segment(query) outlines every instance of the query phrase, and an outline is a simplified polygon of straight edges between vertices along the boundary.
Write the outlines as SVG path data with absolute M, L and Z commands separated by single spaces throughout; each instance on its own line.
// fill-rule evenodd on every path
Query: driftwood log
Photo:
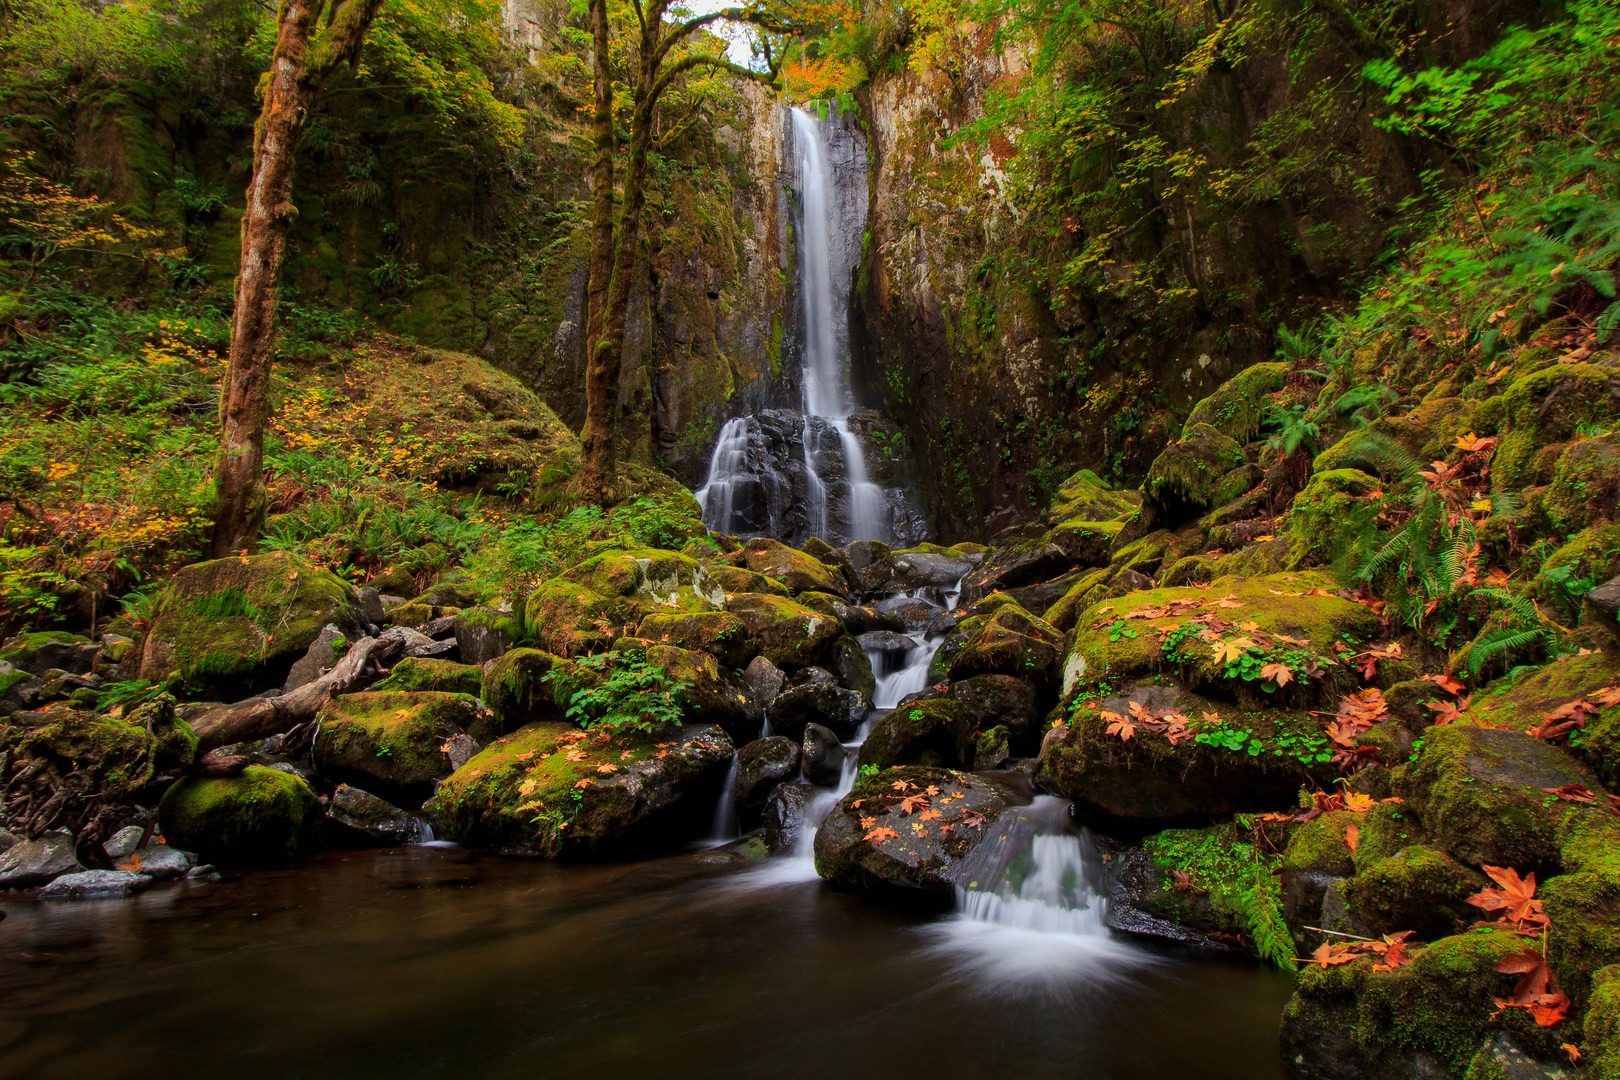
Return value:
M 386 635 L 378 638 L 368 637 L 356 642 L 346 655 L 328 672 L 312 682 L 279 696 L 251 698 L 213 709 L 191 723 L 199 739 L 199 750 L 205 752 L 218 747 L 283 734 L 301 724 L 311 721 L 323 706 L 333 698 L 366 685 L 376 677 L 378 669 L 389 667 L 407 651 L 407 641 L 399 635 Z

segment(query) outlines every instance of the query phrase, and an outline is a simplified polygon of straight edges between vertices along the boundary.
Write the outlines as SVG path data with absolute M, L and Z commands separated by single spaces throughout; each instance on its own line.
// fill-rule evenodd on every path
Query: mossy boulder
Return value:
M 1012 603 L 1000 605 L 964 643 L 950 660 L 949 672 L 952 679 L 966 679 L 981 675 L 1004 675 L 1024 679 L 1040 687 L 1055 689 L 1061 673 L 1065 641 L 1063 634 L 1049 624 Z
M 733 743 L 720 727 L 709 725 L 691 726 L 648 734 L 631 731 L 584 732 L 566 723 L 531 724 L 491 744 L 441 784 L 428 806 L 446 836 L 467 846 L 551 857 L 574 854 L 621 853 L 647 845 L 679 841 L 704 828 L 733 753 Z
M 1547 790 L 1575 784 L 1599 789 L 1596 778 L 1569 755 L 1523 732 L 1453 724 L 1429 729 L 1416 759 L 1406 770 L 1405 793 L 1431 839 L 1451 854 L 1468 865 L 1500 865 L 1544 874 L 1561 866 L 1560 852 L 1566 805 L 1547 795 Z
M 878 721 L 860 748 L 859 759 L 862 766 L 922 765 L 946 768 L 971 768 L 974 763 L 975 750 L 973 737 L 976 726 L 974 714 L 965 705 L 951 698 L 935 697 L 914 701 L 891 710 Z
M 74 674 L 85 674 L 90 672 L 101 649 L 87 637 L 64 631 L 37 631 L 19 634 L 0 644 L 0 661 L 14 666 L 19 671 L 39 675 L 56 668 Z
M 1451 933 L 1480 914 L 1463 901 L 1488 883 L 1480 873 L 1463 866 L 1444 852 L 1416 844 L 1368 865 L 1349 881 L 1345 891 L 1348 910 L 1356 925 L 1373 936 L 1413 930 L 1419 937 L 1432 937 Z
M 371 687 L 372 691 L 391 691 L 406 692 L 425 691 L 464 694 L 476 696 L 481 695 L 484 678 L 483 669 L 479 666 L 432 658 L 417 658 L 407 657 L 394 665 L 388 676 Z
M 1039 739 L 1042 716 L 1038 706 L 1038 693 L 1033 683 L 1013 676 L 991 674 L 973 677 L 951 684 L 950 695 L 972 714 L 975 727 L 985 729 L 995 726 L 1005 726 L 1014 751 L 1031 752 Z
M 746 593 L 727 597 L 726 610 L 737 617 L 746 627 L 752 650 L 784 670 L 796 670 L 819 663 L 826 646 L 845 631 L 842 624 L 836 619 L 785 598 L 761 593 Z
M 1582 608 L 1581 597 L 1584 592 L 1613 578 L 1620 570 L 1620 525 L 1600 524 L 1582 530 L 1571 537 L 1543 562 L 1531 584 L 1531 597 L 1571 623 L 1578 619 Z
M 1238 442 L 1207 423 L 1187 425 L 1180 440 L 1166 447 L 1153 462 L 1142 488 L 1146 508 L 1152 512 L 1154 523 L 1164 527 L 1173 527 L 1196 517 L 1212 508 L 1233 500 L 1253 486 L 1242 447 Z
M 1208 695 L 1236 699 L 1252 707 L 1278 700 L 1322 706 L 1332 702 L 1352 684 L 1351 674 L 1336 659 L 1341 641 L 1357 650 L 1384 631 L 1378 617 L 1365 607 L 1334 595 L 1335 584 L 1323 574 L 1303 572 L 1252 578 L 1221 578 L 1207 588 L 1170 588 L 1135 591 L 1095 604 L 1080 615 L 1064 671 L 1065 694 L 1108 680 L 1116 684 L 1148 678 L 1173 665 L 1186 685 Z M 1263 637 L 1275 643 L 1271 653 L 1313 657 L 1324 674 L 1315 679 L 1297 681 L 1280 697 L 1264 694 L 1260 681 L 1227 676 L 1228 664 L 1216 661 L 1218 643 L 1246 637 L 1253 640 Z M 1227 626 L 1213 641 L 1204 641 L 1198 618 L 1210 615 Z M 1163 645 L 1178 630 L 1186 636 L 1168 653 Z M 1253 630 L 1239 629 L 1239 624 L 1253 624 Z
M 576 656 L 602 650 L 616 637 L 632 634 L 646 615 L 662 609 L 685 612 L 716 611 L 724 604 L 724 590 L 710 578 L 708 570 L 695 559 L 680 553 L 648 548 L 613 549 L 596 554 L 536 588 L 523 606 L 526 634 L 546 650 L 564 656 Z
M 1314 776 L 1319 784 L 1332 781 L 1326 765 L 1305 765 L 1293 754 L 1271 753 L 1310 735 L 1320 735 L 1320 723 L 1308 715 L 1274 712 L 1241 714 L 1229 709 L 1218 724 L 1199 720 L 1206 713 L 1217 713 L 1217 704 L 1175 687 L 1144 685 L 1121 696 L 1086 699 L 1071 710 L 1064 734 L 1046 745 L 1042 758 L 1042 774 L 1063 794 L 1087 810 L 1121 819 L 1167 823 L 1192 815 L 1223 815 L 1241 811 L 1276 810 L 1293 806 L 1301 784 Z M 1176 709 L 1209 735 L 1222 740 L 1202 742 L 1188 738 L 1173 746 L 1167 735 L 1141 728 L 1128 740 L 1107 731 L 1110 721 L 1103 713 L 1127 716 L 1133 703 L 1158 713 Z M 1251 743 L 1261 749 L 1251 754 Z
M 1131 516 L 1140 505 L 1141 497 L 1137 492 L 1112 489 L 1090 469 L 1081 469 L 1064 481 L 1053 496 L 1048 515 L 1049 520 L 1055 524 L 1070 521 L 1122 521 Z
M 791 593 L 811 591 L 824 592 L 842 596 L 848 593 L 849 583 L 842 573 L 808 554 L 766 537 L 757 537 L 747 541 L 740 552 L 748 570 L 782 582 Z
M 1478 414 L 1481 430 L 1499 430 L 1503 435 L 1493 460 L 1493 478 L 1510 487 L 1519 487 L 1535 478 L 1535 459 L 1544 446 L 1568 441 L 1581 426 L 1604 423 L 1620 415 L 1620 372 L 1594 364 L 1556 364 L 1533 371 L 1515 380 L 1502 394 L 1484 403 Z
M 1250 366 L 1239 372 L 1194 406 L 1184 426 L 1184 431 L 1203 425 L 1212 427 L 1240 443 L 1248 443 L 1259 433 L 1263 417 L 1271 396 L 1285 387 L 1289 366 L 1286 361 L 1273 361 Z
M 760 593 L 786 597 L 790 591 L 783 583 L 740 566 L 732 566 L 722 563 L 707 563 L 706 567 L 711 581 L 727 595 L 747 593 Z
M 544 722 L 566 722 L 567 688 L 595 683 L 595 675 L 569 659 L 537 649 L 519 648 L 507 652 L 484 673 L 482 698 L 492 714 L 495 732 L 508 733 L 529 724 Z M 566 686 L 559 688 L 558 680 L 566 680 Z M 556 678 L 548 678 L 555 670 L 559 673 Z
M 314 568 L 286 554 L 273 554 L 215 560 L 184 567 L 171 579 L 158 600 L 142 657 L 141 677 L 154 682 L 174 681 L 193 696 L 234 701 L 282 684 L 292 666 L 329 623 L 353 640 L 362 633 L 354 589 L 335 574 Z
M 331 700 L 318 714 L 319 728 L 313 747 L 314 762 L 322 774 L 378 792 L 407 794 L 418 802 L 428 795 L 435 784 L 454 770 L 443 745 L 454 736 L 471 733 L 476 740 L 494 737 L 478 699 L 469 695 L 425 691 L 409 692 L 383 692 L 354 693 Z
M 1542 505 L 1549 523 L 1558 534 L 1577 532 L 1600 520 L 1613 517 L 1620 494 L 1620 440 L 1611 434 L 1596 438 L 1577 439 L 1564 447 L 1553 468 L 1552 481 L 1542 498 Z
M 677 613 L 656 612 L 645 617 L 635 633 L 641 638 L 690 650 L 700 650 L 711 654 L 728 669 L 742 668 L 752 655 L 746 624 L 733 613 L 724 611 Z
M 318 798 L 308 784 L 292 773 L 252 764 L 234 778 L 186 778 L 171 786 L 160 801 L 159 818 L 163 835 L 171 846 L 199 853 L 205 860 L 225 865 L 252 865 L 285 862 L 311 849 L 320 837 L 322 813 Z
M 816 833 L 814 847 L 817 873 L 835 886 L 880 892 L 917 891 L 943 899 L 950 897 L 964 858 L 995 828 L 994 819 L 1008 806 L 1002 789 L 969 773 L 937 768 L 909 767 L 883 770 L 859 783 L 828 815 Z
M 1620 964 L 1613 964 L 1595 971 L 1591 978 L 1591 998 L 1583 1019 L 1585 1060 L 1589 1076 L 1596 1080 L 1617 1080 L 1620 1076 Z
M 659 644 L 646 647 L 645 654 L 646 661 L 663 670 L 669 679 L 681 686 L 680 697 L 683 715 L 688 721 L 718 724 L 736 738 L 745 739 L 757 734 L 761 725 L 762 711 L 747 684 L 720 666 L 715 657 L 705 652 Z
M 1508 995 L 1515 977 L 1493 970 L 1503 958 L 1525 950 L 1525 941 L 1507 930 L 1481 928 L 1413 949 L 1413 961 L 1392 971 L 1376 973 L 1372 956 L 1332 967 L 1305 965 L 1283 1014 L 1281 1052 L 1296 1076 L 1335 1080 L 1370 1077 L 1385 1078 L 1462 1076 L 1490 1030 L 1505 1030 L 1525 1047 L 1555 1050 L 1558 1029 L 1540 1030 L 1525 1010 L 1498 1010 L 1494 999 Z
M 807 669 L 802 680 L 784 689 L 772 699 L 767 710 L 773 732 L 797 740 L 802 739 L 808 726 L 819 725 L 828 729 L 841 739 L 852 738 L 871 707 L 870 699 L 856 691 L 839 686 L 834 678 L 822 668 Z
M 524 632 L 523 620 L 507 606 L 497 606 L 463 609 L 454 616 L 453 629 L 460 657 L 466 663 L 479 665 L 498 658 L 522 639 Z
M 1527 729 L 1542 724 L 1546 713 L 1620 683 L 1620 650 L 1606 649 L 1599 652 L 1570 656 L 1496 680 L 1474 695 L 1468 713 L 1491 725 Z M 1578 741 L 1568 748 L 1610 786 L 1620 782 L 1620 708 L 1605 709 L 1589 719 Z
M 1340 468 L 1316 473 L 1294 499 L 1287 519 L 1286 536 L 1288 566 L 1295 567 L 1329 564 L 1371 526 L 1381 509 L 1381 499 L 1371 498 L 1382 486 L 1376 478 L 1358 469 Z
M 1321 814 L 1295 827 L 1289 836 L 1281 860 L 1284 876 L 1284 901 L 1287 920 L 1290 926 L 1321 925 L 1323 899 L 1328 889 L 1352 875 L 1356 869 L 1350 851 L 1345 841 L 1346 831 L 1350 825 L 1359 825 L 1359 815 L 1346 811 L 1334 811 Z

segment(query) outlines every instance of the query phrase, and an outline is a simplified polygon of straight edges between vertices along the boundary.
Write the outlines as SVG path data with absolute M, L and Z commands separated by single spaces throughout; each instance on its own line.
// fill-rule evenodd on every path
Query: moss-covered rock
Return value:
M 1036 687 L 1027 680 L 1007 675 L 982 675 L 951 684 L 951 696 L 966 707 L 973 716 L 976 727 L 984 729 L 999 725 L 1007 728 L 1013 749 L 1018 753 L 1032 752 L 1039 740 L 1042 719 Z
M 722 563 L 710 563 L 705 565 L 711 580 L 727 597 L 734 594 L 759 593 L 786 597 L 790 592 L 783 583 L 739 566 L 732 566 Z
M 426 691 L 463 694 L 477 696 L 481 694 L 484 678 L 483 669 L 479 666 L 432 658 L 417 658 L 407 657 L 394 665 L 388 676 L 371 687 L 372 691 L 392 691 L 405 692 Z
M 748 632 L 751 649 L 785 670 L 795 670 L 818 663 L 827 645 L 845 631 L 838 620 L 785 598 L 759 593 L 746 593 L 728 597 L 725 609 L 742 621 Z
M 1161 526 L 1174 527 L 1214 507 L 1233 500 L 1252 486 L 1241 445 L 1207 423 L 1189 424 L 1184 430 L 1181 439 L 1165 448 L 1153 462 L 1142 488 L 1148 509 L 1153 511 L 1154 521 Z
M 1609 580 L 1620 572 L 1620 525 L 1598 524 L 1577 532 L 1544 561 L 1531 584 L 1531 594 L 1539 602 L 1558 614 L 1559 618 L 1574 622 L 1581 614 L 1583 593 Z
M 1284 1012 L 1281 1038 L 1283 1055 L 1297 1075 L 1324 1078 L 1438 1076 L 1461 1076 L 1469 1066 L 1498 1010 L 1494 1000 L 1512 989 L 1513 977 L 1496 972 L 1493 967 L 1506 956 L 1525 950 L 1524 939 L 1501 929 L 1479 929 L 1439 940 L 1414 951 L 1413 961 L 1393 971 L 1374 972 L 1372 957 L 1333 967 L 1305 966 Z M 1550 1034 L 1538 1030 L 1526 1012 L 1509 1009 L 1496 1022 L 1528 1046 L 1545 1047 Z
M 848 592 L 849 583 L 840 572 L 810 555 L 768 538 L 758 537 L 745 542 L 741 554 L 748 570 L 782 582 L 791 593 L 818 591 L 842 596 Z
M 472 734 L 475 739 L 494 737 L 477 698 L 468 695 L 424 691 L 412 692 L 383 692 L 352 693 L 335 699 L 322 708 L 312 756 L 322 774 L 386 793 L 405 793 L 419 801 L 430 793 L 435 783 L 454 771 L 444 743 L 458 734 Z
M 1552 364 L 1516 379 L 1503 393 L 1483 404 L 1478 415 L 1482 430 L 1497 430 L 1503 433 L 1493 461 L 1493 476 L 1500 482 L 1514 488 L 1536 479 L 1534 461 L 1542 447 L 1569 440 L 1581 426 L 1607 422 L 1620 414 L 1620 375 L 1611 369 L 1593 364 Z
M 708 570 L 693 558 L 679 553 L 648 548 L 607 550 L 591 557 L 541 585 L 528 598 L 524 611 L 526 633 L 546 650 L 566 657 L 602 650 L 616 637 L 633 634 L 646 614 L 663 609 L 686 612 L 717 611 L 725 601 L 724 590 L 710 578 Z
M 309 850 L 319 838 L 322 813 L 317 796 L 303 780 L 293 774 L 261 766 L 248 766 L 239 776 L 211 779 L 187 778 L 171 786 L 160 801 L 159 818 L 164 837 L 172 846 L 199 853 L 205 860 L 225 865 L 249 865 L 287 861 Z
M 157 603 L 142 658 L 141 677 L 158 683 L 174 679 L 190 694 L 233 701 L 281 684 L 292 666 L 329 622 L 354 639 L 362 632 L 353 588 L 332 573 L 315 569 L 282 552 L 250 557 L 222 559 L 186 566 L 171 579 Z
M 950 660 L 949 672 L 952 679 L 967 679 L 981 675 L 1005 675 L 1026 680 L 1040 687 L 1055 688 L 1060 675 L 1065 641 L 1060 631 L 1011 602 L 998 607 L 966 640 Z
M 860 748 L 860 765 L 884 768 L 895 765 L 921 765 L 945 768 L 972 768 L 974 761 L 975 716 L 965 705 L 951 698 L 936 697 L 918 700 L 891 710 L 878 721 Z
M 87 791 L 112 804 L 141 802 L 161 778 L 189 768 L 196 754 L 198 739 L 189 726 L 177 716 L 174 699 L 164 694 L 120 717 L 84 712 L 59 704 L 40 711 L 13 713 L 0 728 L 0 779 L 29 769 L 35 764 L 53 767 L 65 774 L 76 771 Z
M 546 678 L 555 670 L 561 669 L 558 678 L 566 678 L 570 687 L 594 682 L 594 675 L 572 661 L 538 649 L 513 649 L 496 661 L 483 676 L 483 701 L 492 714 L 496 732 L 508 733 L 529 724 L 549 722 L 566 723 L 567 693 L 560 694 L 556 680 Z
M 449 838 L 469 846 L 545 856 L 626 851 L 646 843 L 681 839 L 683 825 L 705 827 L 715 794 L 733 753 L 733 744 L 722 729 L 707 724 L 650 735 L 628 731 L 587 733 L 564 723 L 531 724 L 491 744 L 440 785 L 428 807 Z
M 1596 1080 L 1617 1080 L 1620 1076 L 1620 964 L 1606 966 L 1594 972 L 1591 979 L 1591 998 L 1583 1019 L 1585 1062 L 1589 1076 Z
M 1489 864 L 1543 872 L 1560 867 L 1564 808 L 1545 790 L 1570 785 L 1599 786 L 1590 772 L 1560 750 L 1522 732 L 1454 724 L 1430 729 L 1405 778 L 1406 795 L 1430 837 L 1451 854 L 1470 865 Z
M 1280 741 L 1321 733 L 1313 716 L 1275 712 L 1237 714 L 1230 709 L 1218 724 L 1198 719 L 1217 710 L 1215 703 L 1174 687 L 1140 686 L 1121 696 L 1085 700 L 1072 708 L 1063 736 L 1047 743 L 1042 758 L 1042 773 L 1061 792 L 1086 809 L 1121 819 L 1167 823 L 1191 815 L 1222 815 L 1240 811 L 1284 809 L 1294 804 L 1299 786 L 1314 775 L 1322 784 L 1331 780 L 1325 765 L 1305 765 L 1295 755 L 1270 752 L 1293 744 Z M 1141 728 L 1127 740 L 1107 731 L 1111 722 L 1105 713 L 1127 716 L 1133 703 L 1158 713 L 1177 709 L 1202 730 L 1207 740 L 1184 739 L 1174 746 L 1166 735 Z M 1250 754 L 1251 743 L 1261 748 Z
M 707 653 L 660 644 L 646 647 L 645 660 L 664 671 L 668 678 L 679 685 L 682 713 L 688 721 L 719 725 L 736 738 L 749 739 L 759 731 L 763 713 L 746 683 L 720 667 L 715 657 Z
M 1124 521 L 1140 506 L 1141 498 L 1137 492 L 1112 489 L 1090 469 L 1081 469 L 1066 479 L 1054 493 L 1047 517 L 1054 525 L 1069 521 Z
M 1382 487 L 1376 478 L 1358 469 L 1343 468 L 1316 473 L 1294 499 L 1287 521 L 1288 566 L 1296 567 L 1330 564 L 1372 525 L 1381 508 L 1381 499 L 1369 498 Z
M 1543 496 L 1542 505 L 1550 525 L 1558 534 L 1566 534 L 1583 529 L 1600 520 L 1612 517 L 1620 496 L 1620 440 L 1610 434 L 1595 438 L 1579 438 L 1567 445 L 1560 454 L 1553 468 L 1552 482 Z
M 90 671 L 99 650 L 95 643 L 83 636 L 64 631 L 47 630 L 19 634 L 0 644 L 0 662 L 11 664 L 20 671 L 37 675 L 53 668 L 76 674 L 84 674 Z
M 908 767 L 884 770 L 863 780 L 831 811 L 816 833 L 814 847 L 817 873 L 830 883 L 847 888 L 883 891 L 914 890 L 949 897 L 963 859 L 994 827 L 994 820 L 1008 804 L 1001 789 L 970 774 L 937 768 Z
M 1271 396 L 1285 385 L 1289 364 L 1283 360 L 1251 365 L 1239 372 L 1194 406 L 1184 426 L 1184 433 L 1201 425 L 1209 426 L 1239 443 L 1248 443 L 1259 433 L 1263 417 Z
M 676 613 L 656 612 L 645 617 L 636 631 L 638 637 L 691 650 L 700 650 L 711 654 L 728 669 L 743 668 L 752 655 L 747 628 L 735 614 L 725 611 Z
M 1451 933 L 1480 913 L 1463 902 L 1487 883 L 1482 875 L 1461 865 L 1446 853 L 1416 844 L 1368 865 L 1351 879 L 1346 888 L 1348 909 L 1356 924 L 1372 934 L 1388 934 L 1411 930 L 1422 938 Z
M 1172 665 L 1189 687 L 1211 695 L 1236 699 L 1254 707 L 1274 699 L 1262 691 L 1263 680 L 1227 676 L 1228 663 L 1217 662 L 1217 645 L 1229 639 L 1265 637 L 1277 643 L 1271 651 L 1286 659 L 1288 654 L 1311 655 L 1324 674 L 1316 679 L 1297 680 L 1283 697 L 1298 703 L 1328 704 L 1350 685 L 1349 672 L 1336 661 L 1340 641 L 1357 650 L 1383 630 L 1378 618 L 1366 608 L 1334 595 L 1332 580 L 1317 573 L 1303 572 L 1254 578 L 1222 578 L 1206 589 L 1170 588 L 1136 591 L 1096 604 L 1080 615 L 1064 672 L 1065 694 L 1107 680 L 1116 685 L 1150 677 Z M 1231 625 L 1207 643 L 1194 619 L 1207 613 Z M 1168 652 L 1165 645 L 1177 631 L 1185 636 Z M 1253 630 L 1238 630 L 1238 624 L 1252 624 Z

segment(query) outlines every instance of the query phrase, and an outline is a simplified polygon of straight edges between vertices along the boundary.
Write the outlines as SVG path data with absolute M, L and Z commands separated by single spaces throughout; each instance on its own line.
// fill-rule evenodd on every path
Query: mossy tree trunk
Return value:
M 589 0 L 594 46 L 594 142 L 592 223 L 587 292 L 586 419 L 582 435 L 583 464 L 578 483 L 583 496 L 604 506 L 616 501 L 618 403 L 623 352 L 639 246 L 648 157 L 655 145 L 665 145 L 686 131 L 688 116 L 671 125 L 661 140 L 656 135 L 661 102 L 672 83 L 698 69 L 721 69 L 743 77 L 774 84 L 779 64 L 766 37 L 764 46 L 765 70 L 757 71 L 730 63 L 722 53 L 690 52 L 673 58 L 671 54 L 697 32 L 719 21 L 745 22 L 770 32 L 784 32 L 785 21 L 762 7 L 731 8 L 683 21 L 665 21 L 671 0 L 632 0 L 638 37 L 634 71 L 628 75 L 632 90 L 630 133 L 617 214 L 614 209 L 614 156 L 618 146 L 612 111 L 613 78 L 608 0 Z
M 266 511 L 263 459 L 280 276 L 287 236 L 296 212 L 291 200 L 296 153 L 318 94 L 339 65 L 357 62 L 363 39 L 384 0 L 283 0 L 278 10 L 276 43 L 262 87 L 264 103 L 255 130 L 253 165 L 242 224 L 241 263 L 236 289 L 228 372 L 220 403 L 220 444 L 216 475 L 216 509 L 211 551 L 216 558 L 254 547 Z

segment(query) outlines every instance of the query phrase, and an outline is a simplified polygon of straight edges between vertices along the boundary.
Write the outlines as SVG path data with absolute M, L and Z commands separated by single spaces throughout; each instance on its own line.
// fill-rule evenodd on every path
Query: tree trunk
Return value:
M 615 439 L 619 365 L 617 355 L 607 355 L 603 327 L 613 271 L 614 223 L 614 141 L 609 26 L 606 0 L 591 0 L 590 7 L 594 47 L 594 137 L 592 229 L 588 271 L 586 337 L 586 418 L 582 434 L 583 458 L 579 487 L 585 497 L 601 505 L 613 501 L 617 460 Z
M 216 475 L 216 512 L 211 554 L 221 557 L 254 547 L 266 511 L 263 458 L 280 275 L 288 232 L 296 212 L 291 202 L 295 155 L 316 96 L 339 64 L 353 61 L 382 0 L 336 0 L 325 27 L 319 27 L 326 0 L 284 0 L 279 10 L 277 39 L 264 85 L 264 103 L 255 131 L 253 166 L 242 223 L 240 271 L 236 291 L 228 371 L 220 405 L 220 444 Z

